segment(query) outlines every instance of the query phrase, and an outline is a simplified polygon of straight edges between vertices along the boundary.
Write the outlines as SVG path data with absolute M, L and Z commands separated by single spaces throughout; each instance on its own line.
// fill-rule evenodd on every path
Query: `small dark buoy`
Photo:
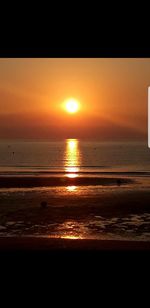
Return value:
M 47 205 L 48 205 L 46 201 L 42 201 L 41 204 L 41 208 L 43 208 L 43 209 L 47 207 Z
M 14 152 L 12 152 L 13 154 L 14 156 Z
M 119 179 L 117 179 L 117 185 L 121 186 L 119 185 L 121 185 L 121 180 Z

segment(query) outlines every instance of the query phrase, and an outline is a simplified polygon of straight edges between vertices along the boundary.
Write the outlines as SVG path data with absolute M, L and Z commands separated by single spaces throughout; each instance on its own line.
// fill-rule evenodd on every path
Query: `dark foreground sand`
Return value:
M 119 241 L 111 240 L 84 240 L 76 239 L 78 240 L 64 239 L 57 239 L 41 238 L 29 237 L 19 238 L 15 237 L 17 238 L 0 238 L 0 251 L 3 250 L 11 250 L 9 251 L 18 250 L 32 250 L 30 251 L 39 250 L 43 250 L 50 251 L 48 250 L 60 251 L 58 250 L 70 251 L 74 250 L 87 251 L 92 250 L 90 251 L 114 250 L 132 250 L 130 251 L 146 250 L 150 251 L 150 242 L 138 241 L 123 241 L 117 240 Z
M 42 178 L 30 178 L 9 177 L 7 178 L 0 178 L 0 187 L 31 187 L 35 187 L 40 181 L 41 186 L 50 184 L 50 188 L 46 190 L 42 190 L 32 191 L 24 190 L 20 193 L 17 191 L 13 193 L 7 191 L 0 193 L 0 249 L 5 249 L 62 250 L 106 250 L 131 250 L 149 250 L 150 248 L 150 231 L 150 190 L 137 187 L 129 179 L 121 178 L 121 185 L 116 185 L 117 178 L 102 178 L 84 179 L 87 189 L 82 190 L 82 183 L 83 179 L 65 179 L 65 181 L 78 181 L 78 187 L 77 192 L 69 193 L 60 188 L 55 190 L 51 189 L 52 183 L 52 179 Z M 109 237 L 109 233 L 116 235 L 117 233 L 122 236 L 120 241 L 113 237 Z M 96 186 L 96 191 L 91 192 L 89 185 L 101 185 L 104 187 Z M 47 207 L 42 209 L 41 205 L 41 201 L 46 201 Z M 141 241 L 137 236 L 143 236 L 144 232 L 148 238 L 143 237 Z M 79 239 L 71 239 L 72 235 Z M 53 184 L 59 179 L 53 179 Z M 94 225 L 95 219 L 99 225 Z M 131 241 L 127 239 L 130 234 Z M 64 181 L 62 186 L 67 186 Z M 99 239 L 96 238 L 98 233 Z M 63 229 L 59 229 L 60 225 Z
M 132 242 L 138 240 L 136 245 L 140 245 L 139 241 L 142 235 L 142 241 L 150 239 L 150 191 L 126 190 L 122 189 L 118 190 L 106 190 L 96 195 L 77 195 L 73 194 L 67 195 L 56 195 L 47 193 L 46 197 L 47 205 L 46 209 L 41 208 L 40 204 L 43 199 L 43 194 L 36 194 L 34 192 L 23 194 L 16 194 L 2 195 L 0 198 L 0 237 L 5 237 L 9 236 L 18 237 L 25 242 L 24 237 L 27 237 L 26 241 L 30 241 L 29 236 L 47 236 L 49 240 L 43 239 L 35 240 L 37 244 L 42 242 L 49 243 L 52 248 L 52 243 L 56 241 L 56 246 L 62 243 L 71 243 L 74 245 L 86 245 L 91 247 L 92 241 L 84 241 L 84 239 L 93 238 L 100 238 L 100 247 L 105 243 L 101 240 L 110 239 L 116 239 L 120 237 L 124 240 L 130 238 Z M 71 237 L 82 238 L 82 240 L 66 242 L 66 239 L 59 240 L 57 239 L 52 240 L 48 237 Z M 12 242 L 16 243 L 12 237 L 6 240 L 7 245 Z M 94 245 L 97 247 L 97 240 Z M 122 243 L 124 248 L 125 242 Z M 111 241 L 107 242 L 111 245 Z M 3 238 L 0 243 L 3 243 Z
M 91 185 L 101 185 L 105 186 L 112 185 L 116 185 L 118 179 L 113 177 L 78 177 L 74 178 L 64 177 L 50 177 L 42 176 L 38 177 L 32 176 L 23 176 L 25 177 L 19 176 L 4 176 L 0 176 L 0 188 L 4 188 L 29 187 L 44 187 L 59 186 L 78 185 L 82 185 L 86 186 Z M 119 185 L 122 184 L 128 184 L 134 182 L 131 179 L 119 178 Z

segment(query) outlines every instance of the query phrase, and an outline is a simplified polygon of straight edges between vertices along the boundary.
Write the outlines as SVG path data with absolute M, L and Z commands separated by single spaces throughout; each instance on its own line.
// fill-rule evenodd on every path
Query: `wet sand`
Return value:
M 121 188 L 117 190 L 107 189 L 96 195 L 77 195 L 73 194 L 63 195 L 56 195 L 50 193 L 46 195 L 44 193 L 36 194 L 33 192 L 22 194 L 12 193 L 14 194 L 5 195 L 0 197 L 0 236 L 5 236 L 9 235 L 16 236 L 49 236 L 53 237 L 53 235 L 61 237 L 67 236 L 80 238 L 97 237 L 109 238 L 109 233 L 111 233 L 114 237 L 117 233 L 122 235 L 131 236 L 133 230 L 134 239 L 139 235 L 146 234 L 150 237 L 150 191 L 141 191 L 135 190 L 131 191 Z M 47 201 L 47 208 L 41 208 L 41 202 L 43 199 Z
M 0 188 L 8 188 L 13 187 L 11 188 L 22 187 L 44 187 L 59 186 L 80 185 L 84 186 L 93 185 L 103 185 L 101 186 L 116 185 L 118 182 L 118 185 L 123 184 L 128 184 L 133 183 L 133 180 L 127 178 L 103 177 L 77 177 L 73 178 L 69 177 L 59 177 L 39 176 L 41 177 L 35 176 L 23 176 L 25 177 L 19 176 L 0 176 Z
M 103 240 L 83 240 L 77 239 L 79 240 L 65 239 L 53 239 L 45 238 L 25 237 L 23 238 L 0 238 L 0 251 L 6 250 L 9 251 L 17 250 L 21 251 L 25 250 L 34 251 L 60 251 L 97 251 L 104 251 L 108 250 L 112 251 L 115 250 L 120 251 L 124 251 L 128 250 L 133 251 L 143 250 L 150 251 L 150 242 L 138 241 L 125 241 Z
M 1 189 L 0 198 L 0 237 L 4 237 L 7 243 L 12 240 L 15 245 L 15 237 L 20 237 L 27 242 L 32 236 L 47 237 L 48 242 L 42 238 L 38 242 L 53 243 L 65 243 L 65 238 L 82 238 L 82 244 L 92 247 L 103 247 L 104 240 L 108 239 L 111 248 L 110 238 L 113 244 L 117 234 L 128 241 L 129 236 L 132 242 L 137 242 L 137 236 L 141 236 L 145 235 L 150 243 L 150 190 L 137 187 L 133 184 L 136 182 L 126 178 L 119 178 L 119 186 L 116 178 L 92 178 L 86 179 L 91 184 L 91 182 L 100 184 L 95 184 L 95 190 L 87 185 L 81 185 L 85 178 L 67 179 L 70 186 L 78 182 L 77 191 L 68 192 L 66 182 L 62 185 L 51 186 L 59 179 L 29 177 L 6 177 L 0 185 L 6 189 Z M 23 188 L 21 191 L 17 190 L 9 190 L 8 187 L 15 187 Z M 97 239 L 98 236 L 100 243 L 90 241 L 86 243 L 90 238 Z M 41 186 L 35 190 L 30 187 L 32 184 L 34 189 L 40 180 Z M 40 206 L 43 200 L 47 205 L 45 209 Z M 80 242 L 76 244 L 72 240 L 69 245 L 74 245 L 81 246 Z M 51 185 L 44 189 L 42 186 L 48 185 L 51 181 Z M 143 237 L 141 242 L 145 242 L 145 237 Z M 9 186 L 5 187 L 5 182 Z M 4 243 L 3 238 L 0 242 Z M 138 237 L 138 246 L 140 241 Z M 77 182 L 69 182 L 73 180 Z M 53 244 L 45 244 L 50 246 Z

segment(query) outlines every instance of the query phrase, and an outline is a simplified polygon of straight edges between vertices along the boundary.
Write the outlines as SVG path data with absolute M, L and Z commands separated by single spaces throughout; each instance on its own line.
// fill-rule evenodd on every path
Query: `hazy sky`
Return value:
M 147 139 L 147 89 L 150 84 L 150 59 L 0 59 L 0 138 L 86 138 L 103 140 L 130 139 Z M 80 102 L 80 111 L 73 115 L 68 114 L 62 107 L 63 102 L 70 97 L 73 97 Z

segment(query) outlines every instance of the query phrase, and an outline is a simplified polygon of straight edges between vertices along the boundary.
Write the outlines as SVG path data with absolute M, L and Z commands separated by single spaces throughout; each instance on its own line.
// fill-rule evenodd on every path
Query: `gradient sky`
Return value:
M 40 138 L 47 139 L 77 138 L 107 140 L 121 140 L 128 139 L 139 140 L 147 138 L 147 89 L 150 84 L 150 59 L 103 59 L 0 59 L 0 138 Z M 76 114 L 72 115 L 68 114 L 62 109 L 62 103 L 70 97 L 73 97 L 79 101 L 81 106 L 80 111 Z

